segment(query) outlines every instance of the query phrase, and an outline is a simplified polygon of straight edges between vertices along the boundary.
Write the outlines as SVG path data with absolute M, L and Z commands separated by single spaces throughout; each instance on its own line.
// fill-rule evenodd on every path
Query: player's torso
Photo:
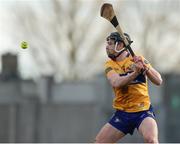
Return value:
M 113 88 L 115 96 L 115 97 L 113 101 L 113 106 L 116 110 L 117 109 L 129 112 L 134 112 L 146 110 L 149 108 L 150 104 L 150 102 L 148 94 L 147 82 L 146 77 L 142 74 L 141 74 L 129 84 L 123 87 L 119 88 Z M 132 71 L 132 67 L 134 62 L 132 61 L 131 57 L 127 57 L 122 61 L 118 62 L 114 61 L 109 62 L 111 63 L 111 68 L 117 72 L 120 76 L 124 76 L 130 74 Z

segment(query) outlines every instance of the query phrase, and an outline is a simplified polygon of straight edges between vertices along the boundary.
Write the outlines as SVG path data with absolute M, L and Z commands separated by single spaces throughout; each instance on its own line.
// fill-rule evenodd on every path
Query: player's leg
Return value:
M 105 124 L 96 137 L 95 142 L 98 143 L 114 143 L 116 142 L 124 136 L 125 136 L 125 134 L 117 129 L 110 124 L 108 123 L 106 124 Z
M 158 129 L 156 121 L 151 117 L 146 117 L 141 123 L 138 129 L 139 133 L 143 136 L 145 142 L 148 143 L 158 143 Z

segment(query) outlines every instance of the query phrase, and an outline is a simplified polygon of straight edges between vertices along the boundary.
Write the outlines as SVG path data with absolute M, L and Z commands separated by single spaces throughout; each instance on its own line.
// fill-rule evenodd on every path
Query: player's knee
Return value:
M 99 137 L 97 136 L 95 139 L 95 143 L 102 143 L 104 141 Z
M 99 136 L 100 135 L 96 136 L 95 141 L 93 142 L 98 143 L 108 143 L 112 141 L 112 140 L 105 137 Z
M 146 143 L 158 143 L 158 138 L 155 136 L 151 134 L 148 134 L 144 136 L 144 139 Z
M 95 143 L 101 143 L 102 141 L 102 139 L 98 134 L 95 139 Z

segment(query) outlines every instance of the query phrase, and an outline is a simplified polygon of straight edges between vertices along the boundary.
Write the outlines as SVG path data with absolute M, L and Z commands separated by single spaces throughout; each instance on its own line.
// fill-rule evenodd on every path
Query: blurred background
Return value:
M 109 1 L 97 0 L 0 0 L 0 107 L 0 142 L 93 142 L 96 135 L 100 129 L 107 121 L 113 113 L 112 104 L 113 93 L 104 73 L 104 63 L 107 58 L 105 50 L 105 40 L 108 34 L 115 30 L 108 21 L 100 17 L 100 7 L 105 2 L 109 2 L 113 4 L 115 11 L 124 31 L 128 33 L 134 42 L 132 46 L 137 53 L 143 54 L 158 71 L 162 74 L 164 82 L 162 86 L 156 87 L 149 82 L 149 91 L 152 103 L 154 107 L 159 128 L 159 138 L 160 142 L 180 142 L 180 125 L 179 121 L 180 117 L 180 33 L 180 0 L 113 0 Z M 135 131 L 133 136 L 128 135 L 120 141 L 122 142 L 143 142 L 142 137 Z M 21 49 L 19 44 L 23 41 L 27 41 L 29 45 L 29 49 Z

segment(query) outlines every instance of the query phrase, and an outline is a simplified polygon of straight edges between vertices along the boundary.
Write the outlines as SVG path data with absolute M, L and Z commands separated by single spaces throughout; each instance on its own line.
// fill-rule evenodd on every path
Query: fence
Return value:
M 112 92 L 110 87 L 104 76 L 99 76 L 95 79 L 90 81 L 82 81 L 66 82 L 59 84 L 54 83 L 51 77 L 44 77 L 36 83 L 30 80 L 24 80 L 16 79 L 5 81 L 0 80 L 0 142 L 93 142 L 97 133 L 111 115 L 113 111 L 111 107 L 112 99 Z M 155 108 L 159 130 L 159 134 L 160 142 L 180 142 L 179 133 L 179 125 L 178 121 L 179 113 L 179 96 L 180 92 L 178 86 L 180 84 L 180 80 L 179 76 L 170 76 L 168 75 L 164 77 L 166 83 L 161 87 L 156 87 L 150 84 L 150 93 L 152 102 Z M 121 142 L 143 142 L 142 138 L 136 131 L 134 136 L 126 136 Z

